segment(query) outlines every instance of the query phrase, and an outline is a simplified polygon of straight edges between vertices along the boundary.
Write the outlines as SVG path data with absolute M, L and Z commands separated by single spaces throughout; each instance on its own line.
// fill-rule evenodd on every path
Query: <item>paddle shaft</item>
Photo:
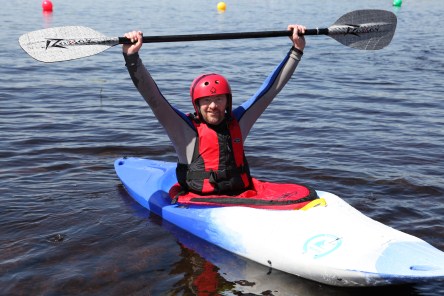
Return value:
M 263 38 L 275 37 L 292 36 L 292 30 L 286 30 L 284 31 L 273 31 L 251 32 L 229 33 L 201 34 L 179 35 L 155 36 L 143 36 L 143 43 L 175 42 L 194 41 L 220 40 L 233 39 Z M 323 28 L 321 29 L 307 29 L 303 35 L 329 35 L 329 28 Z M 119 37 L 119 44 L 130 44 L 132 43 L 129 38 L 123 37 Z

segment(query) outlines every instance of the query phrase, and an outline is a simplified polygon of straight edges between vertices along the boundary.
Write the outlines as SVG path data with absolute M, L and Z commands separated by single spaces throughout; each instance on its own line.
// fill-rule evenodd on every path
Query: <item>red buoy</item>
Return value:
M 53 10 L 53 5 L 51 1 L 49 0 L 44 0 L 42 3 L 42 7 L 44 12 L 52 12 Z

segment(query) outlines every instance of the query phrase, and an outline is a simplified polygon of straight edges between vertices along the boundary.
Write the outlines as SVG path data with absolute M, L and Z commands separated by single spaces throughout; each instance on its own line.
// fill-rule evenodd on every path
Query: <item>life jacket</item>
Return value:
M 322 204 L 322 200 L 317 195 L 316 191 L 309 187 L 299 184 L 286 184 L 263 182 L 251 177 L 244 152 L 240 127 L 235 119 L 229 118 L 222 124 L 216 127 L 207 125 L 190 115 L 193 123 L 196 128 L 198 135 L 191 164 L 178 164 L 176 171 L 178 182 L 170 188 L 169 193 L 173 203 L 178 203 L 182 205 L 213 206 L 243 206 L 264 209 L 285 210 L 304 209 Z
M 178 163 L 176 174 L 180 185 L 185 192 L 191 192 L 204 195 L 217 194 L 221 194 L 236 195 L 250 188 L 252 184 L 248 164 L 245 156 L 241 131 L 239 124 L 233 117 L 227 118 L 223 123 L 216 126 L 209 125 L 199 120 L 192 115 L 189 115 L 197 131 L 197 138 L 194 150 L 192 161 L 189 165 Z

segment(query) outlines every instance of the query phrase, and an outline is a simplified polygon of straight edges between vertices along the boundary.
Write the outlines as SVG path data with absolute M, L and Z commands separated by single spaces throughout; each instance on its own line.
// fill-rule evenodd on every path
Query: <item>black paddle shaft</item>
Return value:
M 279 37 L 286 36 L 292 36 L 292 30 L 287 30 L 283 31 L 273 31 L 251 32 L 229 33 L 201 34 L 180 35 L 154 36 L 143 36 L 143 43 L 173 42 L 198 41 L 217 40 L 236 39 L 259 38 Z M 329 35 L 329 28 L 323 28 L 321 29 L 307 29 L 304 35 Z M 119 37 L 119 44 L 131 44 L 130 39 L 123 37 Z

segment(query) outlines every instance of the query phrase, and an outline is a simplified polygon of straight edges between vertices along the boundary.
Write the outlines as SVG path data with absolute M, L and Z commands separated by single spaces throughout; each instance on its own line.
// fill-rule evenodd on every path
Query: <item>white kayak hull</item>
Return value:
M 169 188 L 177 182 L 175 175 L 175 163 L 135 158 L 122 158 L 115 161 L 115 167 L 117 174 L 130 195 L 143 206 L 166 220 L 203 239 L 224 249 L 267 266 L 308 279 L 335 286 L 375 286 L 422 282 L 444 278 L 444 253 L 421 239 L 394 229 L 367 217 L 334 194 L 322 191 L 317 191 L 319 197 L 325 199 L 327 205 L 314 207 L 307 210 L 268 210 L 245 207 L 212 207 L 172 205 L 168 192 Z

